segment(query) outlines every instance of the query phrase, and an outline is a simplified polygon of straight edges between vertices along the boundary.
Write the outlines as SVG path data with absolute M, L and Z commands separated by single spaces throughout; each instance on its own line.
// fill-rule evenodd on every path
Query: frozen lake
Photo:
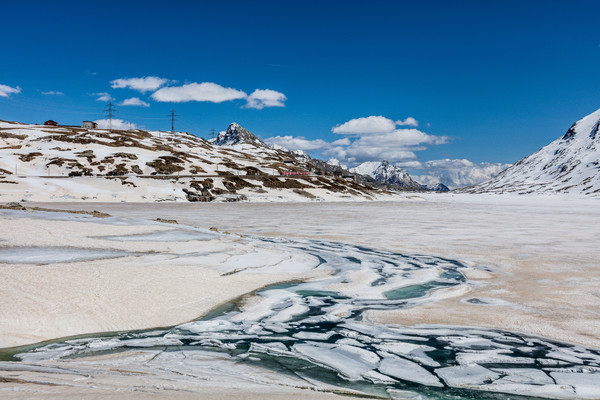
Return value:
M 595 398 L 599 396 L 600 344 L 598 321 L 600 273 L 600 211 L 597 201 L 556 198 L 521 199 L 473 196 L 451 197 L 425 196 L 392 203 L 262 204 L 47 204 L 43 206 L 76 209 L 99 209 L 116 216 L 96 223 L 88 219 L 76 221 L 59 213 L 46 221 L 31 221 L 47 230 L 59 227 L 70 233 L 63 246 L 138 253 L 144 255 L 124 263 L 95 257 L 89 272 L 71 267 L 68 259 L 59 261 L 46 279 L 58 286 L 61 277 L 79 274 L 78 285 L 91 284 L 91 276 L 99 276 L 120 289 L 102 295 L 106 305 L 118 305 L 119 327 L 135 316 L 134 309 L 146 318 L 158 315 L 179 315 L 178 324 L 160 322 L 142 326 L 174 326 L 149 330 L 81 328 L 118 332 L 72 338 L 16 350 L 24 360 L 12 365 L 14 377 L 44 374 L 30 369 L 56 367 L 92 376 L 95 381 L 102 377 L 123 388 L 137 387 L 141 381 L 114 371 L 124 370 L 153 375 L 152 385 L 162 382 L 185 392 L 205 379 L 257 392 L 278 388 L 309 388 L 325 393 L 358 393 L 396 398 L 507 398 L 505 394 L 551 398 Z M 23 246 L 51 248 L 53 236 L 30 239 L 25 228 L 20 236 L 0 236 L 5 249 Z M 200 316 L 217 298 L 236 298 L 203 319 L 182 324 L 195 308 Z M 131 277 L 152 285 L 134 286 L 137 294 L 116 300 L 108 294 L 121 296 Z M 11 271 L 22 275 L 24 292 L 36 266 Z M 157 224 L 155 218 L 175 219 L 185 226 Z M 222 235 L 207 231 L 210 226 L 245 236 Z M 195 304 L 183 314 L 172 314 L 178 304 Z M 62 371 L 43 376 L 51 381 L 67 379 Z M 27 305 L 33 294 L 12 301 Z M 147 307 L 149 297 L 156 306 L 153 311 Z M 0 371 L 10 368 L 3 362 Z

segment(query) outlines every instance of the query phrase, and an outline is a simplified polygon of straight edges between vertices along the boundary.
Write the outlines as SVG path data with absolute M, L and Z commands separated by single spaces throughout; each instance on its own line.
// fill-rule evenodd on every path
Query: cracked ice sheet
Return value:
M 438 387 L 442 387 L 443 385 L 437 377 L 416 363 L 408 360 L 385 353 L 380 353 L 383 358 L 379 366 L 379 371 L 388 376 L 402 380 L 429 386 Z
M 317 383 L 310 383 L 299 377 L 278 373 L 256 366 L 232 361 L 231 357 L 224 353 L 198 350 L 176 353 L 151 350 L 141 350 L 136 352 L 118 353 L 60 362 L 42 362 L 38 365 L 20 364 L 18 369 L 13 367 L 14 363 L 0 363 L 0 373 L 4 376 L 10 375 L 14 379 L 33 380 L 43 378 L 49 385 L 19 385 L 18 392 L 6 387 L 0 387 L 0 398 L 9 400 L 16 399 L 62 400 L 66 398 L 84 398 L 92 400 L 116 399 L 143 400 L 150 398 L 164 398 L 166 394 L 173 399 L 209 399 L 255 400 L 296 398 L 312 400 L 343 400 L 349 397 L 327 392 L 340 389 Z M 355 394 L 349 389 L 346 394 Z
M 98 237 L 102 239 L 118 241 L 141 241 L 160 242 L 183 241 L 206 241 L 216 239 L 220 235 L 209 231 L 201 232 L 203 231 L 193 231 L 174 229 L 174 230 L 153 232 L 144 234 Z
M 559 372 L 551 372 L 550 374 L 559 385 L 569 385 L 575 388 L 575 391 L 578 396 L 589 398 L 600 398 L 600 372 L 596 373 L 581 373 Z
M 302 357 L 316 363 L 330 368 L 336 371 L 343 376 L 350 380 L 358 380 L 365 374 L 375 369 L 379 361 L 379 357 L 373 353 L 358 347 L 347 345 L 337 345 L 322 343 L 320 344 L 296 344 L 292 347 L 294 351 Z
M 11 264 L 43 264 L 66 263 L 107 259 L 111 259 L 135 255 L 134 253 L 116 250 L 104 249 L 92 249 L 64 247 L 0 247 L 0 263 Z
M 393 202 L 294 204 L 187 204 L 106 204 L 101 210 L 117 215 L 155 218 L 157 214 L 189 224 L 204 227 L 215 226 L 231 232 L 276 237 L 314 238 L 317 226 L 319 238 L 414 254 L 433 254 L 459 260 L 468 260 L 471 267 L 490 266 L 488 273 L 478 279 L 482 284 L 464 296 L 445 299 L 438 304 L 425 304 L 415 308 L 396 312 L 372 310 L 367 317 L 369 321 L 383 323 L 469 325 L 517 331 L 600 348 L 600 320 L 596 318 L 600 303 L 598 292 L 600 285 L 600 271 L 597 267 L 600 256 L 600 210 L 597 199 L 584 199 L 561 196 L 504 196 L 419 194 L 420 201 L 405 200 Z M 498 299 L 507 302 L 488 307 L 462 302 L 466 298 Z M 98 204 L 59 204 L 69 208 L 98 209 Z M 526 260 L 511 255 L 521 248 L 532 256 Z M 531 289 L 531 283 L 539 281 L 535 291 Z M 557 309 L 565 311 L 557 315 Z

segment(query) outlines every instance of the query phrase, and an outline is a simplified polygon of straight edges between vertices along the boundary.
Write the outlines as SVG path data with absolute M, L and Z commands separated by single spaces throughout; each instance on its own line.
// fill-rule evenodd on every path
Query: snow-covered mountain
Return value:
M 385 160 L 381 162 L 366 162 L 350 169 L 350 172 L 371 177 L 377 182 L 381 184 L 400 186 L 407 189 L 420 190 L 424 189 L 423 186 L 415 181 L 402 169 L 389 163 L 389 162 Z
M 327 164 L 334 167 L 338 167 L 342 169 L 347 170 L 348 169 L 347 165 L 341 163 L 338 159 L 334 158 L 331 158 L 327 160 L 326 163 Z
M 580 193 L 585 195 L 600 196 L 600 109 L 574 123 L 563 136 L 557 139 L 533 154 L 522 159 L 495 177 L 481 184 L 469 188 L 461 189 L 460 192 L 475 193 L 516 193 L 520 194 L 537 193 Z
M 239 125 L 233 123 L 221 137 L 218 145 L 187 133 L 176 133 L 155 131 L 90 129 L 70 126 L 43 126 L 0 121 L 0 202 L 22 201 L 147 201 L 231 201 L 247 199 L 258 201 L 358 200 L 390 196 L 389 192 L 374 187 L 367 182 L 356 182 L 335 175 L 325 168 L 324 162 L 310 158 L 303 153 L 294 154 L 271 148 Z
M 447 192 L 451 191 L 450 190 L 447 186 L 442 183 L 437 183 L 437 184 L 430 186 L 425 186 L 426 189 L 430 191 L 443 193 Z
M 221 131 L 218 135 L 214 143 L 221 146 L 224 145 L 251 144 L 260 147 L 269 147 L 269 146 L 253 134 L 247 130 L 236 123 L 231 123 L 226 131 Z

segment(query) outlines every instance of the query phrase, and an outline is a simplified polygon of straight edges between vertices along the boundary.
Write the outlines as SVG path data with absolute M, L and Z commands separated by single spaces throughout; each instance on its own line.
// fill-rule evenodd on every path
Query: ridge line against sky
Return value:
M 430 183 L 442 179 L 468 184 L 488 177 L 560 136 L 574 121 L 600 107 L 600 77 L 594 67 L 600 60 L 600 35 L 594 27 L 600 3 L 592 1 L 540 1 L 489 3 L 475 1 L 373 2 L 329 1 L 273 1 L 173 2 L 168 5 L 174 12 L 166 14 L 164 2 L 106 2 L 100 7 L 72 1 L 13 3 L 3 5 L 4 18 L 0 28 L 7 62 L 0 64 L 0 119 L 37 123 L 50 119 L 69 124 L 105 119 L 103 102 L 115 101 L 123 128 L 169 129 L 168 112 L 174 107 L 179 116 L 175 128 L 206 137 L 212 128 L 222 130 L 234 120 L 271 144 L 302 149 L 321 158 L 334 157 L 351 166 L 364 161 L 387 159 Z

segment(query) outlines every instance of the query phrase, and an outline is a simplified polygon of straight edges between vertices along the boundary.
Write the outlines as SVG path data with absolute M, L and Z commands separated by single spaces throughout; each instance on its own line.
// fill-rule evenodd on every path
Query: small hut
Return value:
M 82 127 L 86 129 L 96 129 L 98 128 L 98 124 L 92 121 L 83 121 L 82 123 Z
M 48 120 L 46 121 L 45 121 L 43 125 L 46 126 L 58 126 L 58 123 L 52 120 Z

